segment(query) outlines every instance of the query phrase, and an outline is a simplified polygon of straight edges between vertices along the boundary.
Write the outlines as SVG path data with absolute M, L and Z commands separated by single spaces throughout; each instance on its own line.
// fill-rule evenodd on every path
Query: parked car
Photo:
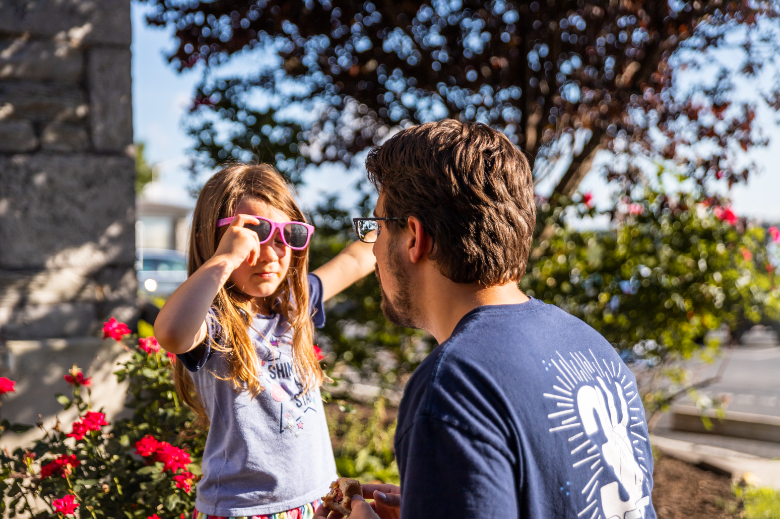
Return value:
M 186 256 L 180 252 L 172 250 L 143 248 L 136 251 L 136 264 L 139 294 L 143 297 L 169 297 L 187 278 L 187 263 Z

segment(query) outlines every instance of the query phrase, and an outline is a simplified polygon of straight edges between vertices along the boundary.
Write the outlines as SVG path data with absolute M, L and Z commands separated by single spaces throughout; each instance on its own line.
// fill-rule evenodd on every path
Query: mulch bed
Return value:
M 663 456 L 656 461 L 654 473 L 654 481 L 653 504 L 659 519 L 729 519 L 738 517 L 742 508 L 731 489 L 732 485 L 730 476 L 714 473 L 675 459 Z

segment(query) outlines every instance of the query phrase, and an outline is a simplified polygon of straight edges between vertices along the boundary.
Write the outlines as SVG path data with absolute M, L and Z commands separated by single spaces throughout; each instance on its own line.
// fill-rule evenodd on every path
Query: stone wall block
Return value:
M 95 48 L 89 51 L 88 66 L 88 79 L 90 98 L 92 137 L 93 146 L 96 150 L 106 152 L 122 152 L 132 145 L 133 139 L 131 93 L 131 54 L 129 50 L 104 48 Z
M 56 36 L 64 37 L 76 42 L 111 44 L 129 46 L 132 38 L 130 8 L 130 0 L 3 0 L 0 4 L 0 32 L 12 34 L 30 34 L 35 36 L 52 37 Z
M 38 147 L 38 142 L 33 125 L 30 121 L 21 120 L 15 121 L 6 121 L 0 120 L 0 152 L 5 153 L 18 153 L 31 151 Z
M 0 172 L 3 178 L 0 187 L 0 269 L 80 267 L 95 270 L 108 265 L 119 265 L 130 269 L 135 261 L 134 240 L 134 160 L 126 156 L 109 157 L 84 154 L 39 154 L 0 157 Z
M 59 303 L 52 305 L 36 305 L 28 304 L 21 308 L 13 309 L 9 320 L 2 324 L 4 334 L 8 339 L 17 340 L 39 339 L 50 337 L 85 336 L 96 331 L 97 315 L 95 304 L 91 303 Z
M 42 148 L 49 151 L 76 152 L 86 150 L 89 146 L 89 137 L 85 128 L 80 125 L 70 123 L 56 122 L 52 122 L 44 128 L 41 138 Z
M 85 121 L 89 113 L 89 106 L 86 93 L 77 86 L 68 84 L 43 83 L 31 81 L 1 81 L 0 86 L 0 120 L 19 119 L 30 120 L 34 122 L 47 123 L 52 121 L 67 122 L 76 122 Z
M 54 41 L 48 40 L 32 40 L 25 36 L 14 39 L 0 40 L 0 79 L 24 79 L 42 81 L 51 81 L 71 83 L 78 83 L 82 80 L 84 65 L 84 56 L 82 51 L 67 41 L 61 40 Z

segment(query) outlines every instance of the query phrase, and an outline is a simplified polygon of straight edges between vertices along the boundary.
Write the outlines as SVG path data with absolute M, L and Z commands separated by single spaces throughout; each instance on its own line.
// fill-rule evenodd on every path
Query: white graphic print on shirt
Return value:
M 281 337 L 270 340 L 270 347 L 264 343 L 256 343 L 258 355 L 261 361 L 261 372 L 262 384 L 273 400 L 279 403 L 280 407 L 279 426 L 279 433 L 290 432 L 297 437 L 304 426 L 304 414 L 309 411 L 316 413 L 316 392 L 303 393 L 303 386 L 296 376 L 292 356 L 278 348 Z
M 579 352 L 569 354 L 569 360 L 556 351 L 557 358 L 542 361 L 546 369 L 554 379 L 551 393 L 544 393 L 544 397 L 555 401 L 558 410 L 547 415 L 554 425 L 548 430 L 553 434 L 569 434 L 573 468 L 588 471 L 588 480 L 584 487 L 572 496 L 576 503 L 584 502 L 577 516 L 591 519 L 644 519 L 646 506 L 650 503 L 647 461 L 644 457 L 649 448 L 641 450 L 636 446 L 646 442 L 643 409 L 632 377 L 622 370 L 622 364 L 608 363 L 602 358 L 601 365 L 591 351 L 592 362 Z M 621 486 L 629 498 L 624 501 L 620 495 Z

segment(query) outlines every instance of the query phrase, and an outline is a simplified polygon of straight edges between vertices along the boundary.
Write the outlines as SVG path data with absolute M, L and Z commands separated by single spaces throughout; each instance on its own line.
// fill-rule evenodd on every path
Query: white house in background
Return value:
M 187 251 L 193 209 L 189 207 L 154 202 L 138 198 L 136 202 L 136 248 L 164 249 L 175 250 L 186 253 Z

